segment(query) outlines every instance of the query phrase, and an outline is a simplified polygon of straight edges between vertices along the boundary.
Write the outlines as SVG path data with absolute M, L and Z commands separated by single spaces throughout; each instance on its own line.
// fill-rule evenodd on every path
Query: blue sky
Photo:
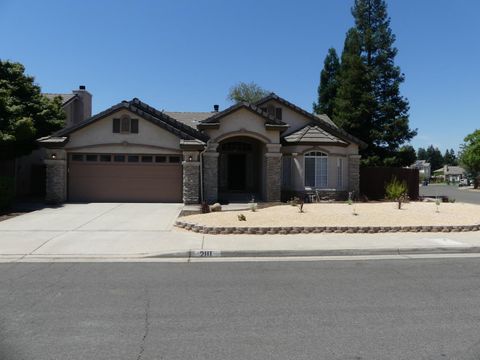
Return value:
M 309 111 L 316 95 L 320 72 L 327 49 L 333 46 L 341 53 L 345 32 L 354 24 L 350 11 L 354 0 L 313 0 L 309 1 L 253 0 L 234 1 L 222 0 L 123 1 L 113 0 L 52 1 L 48 0 L 0 0 L 0 58 L 22 62 L 45 92 L 69 92 L 83 83 L 94 96 L 94 112 L 98 112 L 122 100 L 137 97 L 157 108 L 172 111 L 209 111 L 215 103 L 223 108 L 229 106 L 226 96 L 230 87 L 240 81 L 253 81 Z M 392 30 L 397 35 L 398 63 L 406 77 L 401 93 L 410 100 L 410 120 L 412 128 L 418 128 L 418 136 L 411 142 L 415 147 L 433 144 L 444 150 L 449 147 L 457 150 L 464 137 L 480 126 L 480 27 L 478 23 L 480 0 L 389 0 L 388 4 Z

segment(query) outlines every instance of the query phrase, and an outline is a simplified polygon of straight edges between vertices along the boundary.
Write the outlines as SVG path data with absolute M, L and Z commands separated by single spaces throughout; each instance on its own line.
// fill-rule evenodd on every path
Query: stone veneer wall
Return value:
M 65 202 L 67 197 L 66 186 L 67 169 L 66 164 L 66 160 L 62 159 L 57 159 L 53 160 L 45 160 L 46 168 L 46 194 L 45 201 L 49 203 L 60 203 Z
M 266 165 L 266 202 L 279 202 L 281 199 L 281 166 L 282 160 L 281 153 L 268 153 L 265 155 Z
M 348 159 L 348 191 L 352 191 L 355 193 L 355 197 L 359 197 L 360 185 L 360 160 L 361 156 L 359 155 L 350 155 Z
M 200 199 L 199 195 L 200 193 L 200 162 L 196 161 L 188 162 L 190 161 L 183 161 L 183 202 L 186 204 L 198 204 Z
M 208 203 L 212 203 L 218 201 L 218 161 L 219 153 L 215 152 L 206 152 L 203 156 L 203 184 L 204 200 Z

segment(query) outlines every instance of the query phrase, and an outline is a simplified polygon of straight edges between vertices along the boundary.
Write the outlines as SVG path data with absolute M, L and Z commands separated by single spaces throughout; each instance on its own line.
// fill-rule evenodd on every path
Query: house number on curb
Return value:
M 208 250 L 194 250 L 192 254 L 192 256 L 197 257 L 211 257 L 220 256 L 221 254 L 221 252 L 220 251 Z

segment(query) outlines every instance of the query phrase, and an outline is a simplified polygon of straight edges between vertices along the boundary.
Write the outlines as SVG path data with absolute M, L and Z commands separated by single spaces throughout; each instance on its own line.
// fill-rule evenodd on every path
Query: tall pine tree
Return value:
M 324 61 L 324 66 L 320 76 L 320 83 L 318 89 L 318 102 L 313 104 L 313 111 L 318 114 L 325 114 L 332 118 L 333 114 L 334 101 L 337 94 L 338 82 L 337 78 L 340 66 L 340 62 L 336 51 L 334 48 L 330 48 Z
M 375 165 L 386 165 L 396 163 L 400 146 L 415 136 L 417 131 L 409 129 L 409 121 L 408 114 L 409 106 L 408 102 L 400 93 L 400 86 L 404 79 L 399 67 L 395 65 L 395 58 L 398 50 L 394 47 L 395 37 L 390 28 L 390 20 L 388 16 L 385 0 L 356 0 L 351 12 L 355 20 L 355 27 L 347 33 L 347 38 L 352 36 L 353 29 L 358 39 L 358 53 L 355 57 L 360 58 L 361 66 L 355 62 L 344 64 L 343 59 L 352 50 L 344 48 L 339 79 L 339 88 L 335 102 L 334 121 L 368 144 L 368 148 L 362 151 L 364 164 Z M 369 82 L 364 87 L 364 93 L 355 94 L 339 90 L 352 85 L 351 73 L 362 72 L 363 81 Z M 352 107 L 357 103 L 363 103 L 367 99 L 368 105 L 361 111 L 357 111 L 357 115 L 346 115 L 348 108 L 347 102 L 353 101 Z M 364 126 L 368 126 L 368 133 L 366 136 Z M 351 83 L 346 85 L 345 81 Z
M 373 141 L 371 130 L 373 126 L 372 120 L 375 110 L 375 101 L 367 69 L 362 59 L 361 52 L 361 40 L 358 32 L 355 28 L 351 28 L 348 32 L 346 37 L 342 54 L 340 70 L 338 76 L 338 89 L 334 104 L 333 119 L 337 125 L 366 142 L 370 145 Z M 373 147 L 369 146 L 365 151 L 371 151 Z

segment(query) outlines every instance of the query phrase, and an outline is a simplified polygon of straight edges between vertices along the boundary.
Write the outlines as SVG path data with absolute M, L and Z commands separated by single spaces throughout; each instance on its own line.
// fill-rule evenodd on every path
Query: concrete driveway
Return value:
M 66 204 L 60 207 L 43 209 L 0 222 L 0 255 L 18 255 L 23 254 L 52 255 L 108 255 L 139 254 L 153 252 L 175 251 L 179 246 L 176 240 L 177 234 L 170 231 L 184 204 L 116 203 L 89 203 L 87 204 Z M 193 248 L 201 244 L 201 237 L 191 235 Z

